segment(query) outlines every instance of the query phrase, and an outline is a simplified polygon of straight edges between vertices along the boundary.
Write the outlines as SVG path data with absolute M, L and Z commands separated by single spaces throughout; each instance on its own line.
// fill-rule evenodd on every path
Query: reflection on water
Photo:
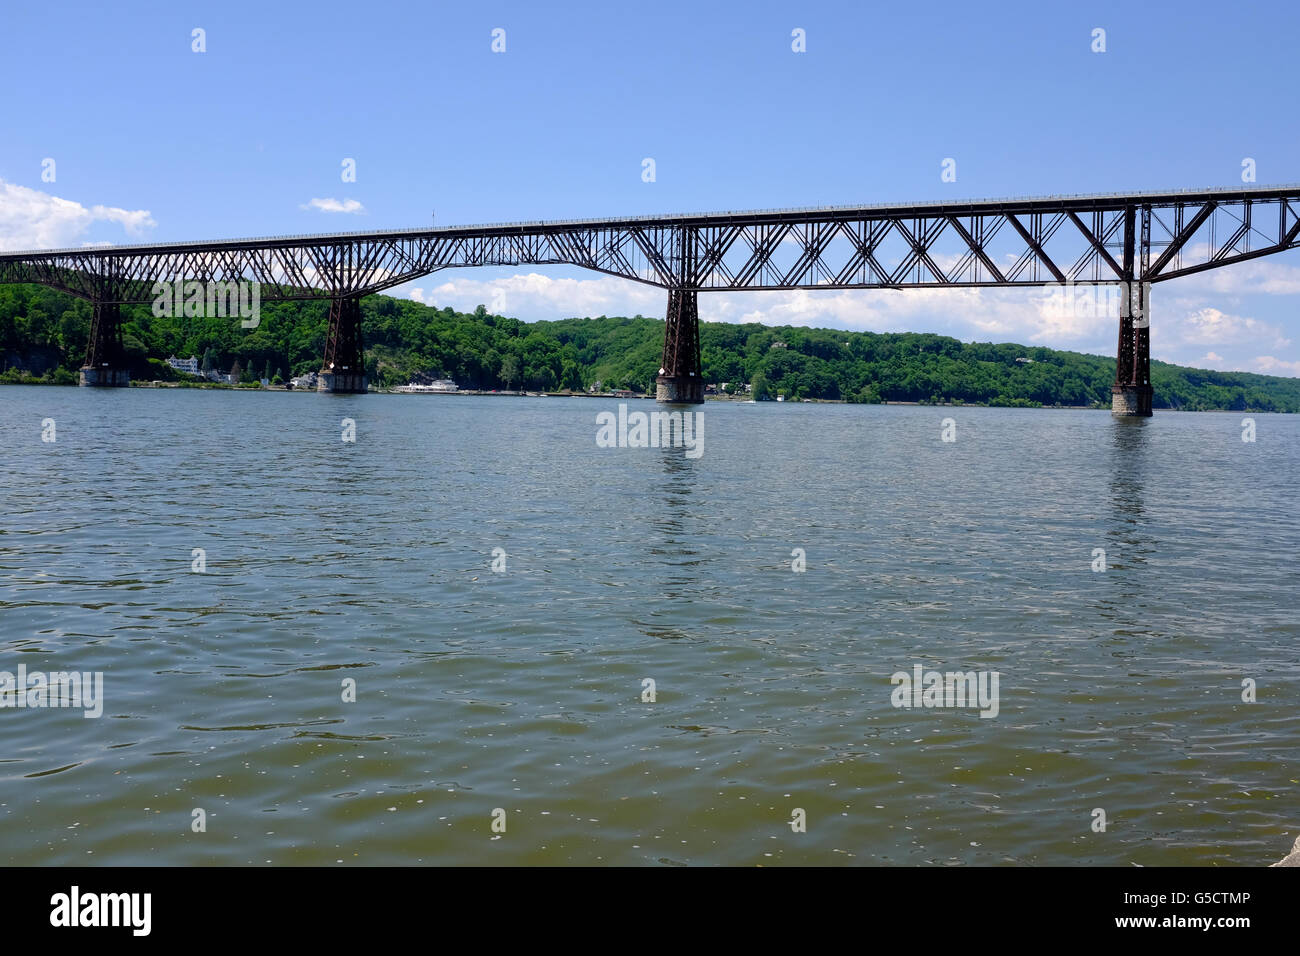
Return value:
M 1116 635 L 1127 635 L 1142 628 L 1144 573 L 1112 574 L 1112 570 L 1144 572 L 1148 556 L 1154 551 L 1151 539 L 1152 529 L 1145 517 L 1145 460 L 1151 438 L 1148 428 L 1153 420 L 1142 418 L 1112 418 L 1109 423 L 1111 438 L 1108 460 L 1110 471 L 1110 522 L 1104 539 L 1107 592 L 1099 594 L 1097 607 Z
M 1245 445 L 1231 416 L 1164 413 L 1140 422 L 1070 411 L 710 403 L 708 441 L 696 459 L 680 448 L 599 448 L 593 439 L 598 402 L 422 396 L 334 396 L 3 387 L 0 551 L 0 666 L 104 672 L 105 716 L 96 721 L 58 710 L 0 710 L 2 863 L 518 863 L 1255 864 L 1280 857 L 1297 822 L 1292 768 L 1300 763 L 1300 627 L 1294 614 L 1300 421 L 1261 415 L 1260 441 Z M 1000 672 L 1000 716 L 892 707 L 889 674 L 916 664 Z M 1119 823 L 1102 838 L 1089 829 L 1097 805 Z M 193 807 L 211 813 L 203 841 L 187 831 Z M 58 445 L 43 445 L 32 422 L 58 420 Z M 1240 702 L 1241 677 L 1261 679 L 1258 704 Z M 493 841 L 493 808 L 508 808 L 510 832 Z M 808 810 L 808 833 L 789 831 L 792 806 Z M 957 420 L 957 442 L 939 441 L 941 419 Z M 206 550 L 207 572 L 191 572 L 192 549 Z M 1107 550 L 1107 571 L 1091 571 L 1093 548 Z M 342 441 L 342 418 L 356 420 L 356 443 Z M 806 571 L 791 569 L 793 549 L 806 551 Z M 356 701 L 343 700 L 343 680 L 356 680 Z
M 1111 474 L 1110 486 L 1111 490 L 1110 499 L 1114 516 L 1114 526 L 1109 533 L 1127 549 L 1141 547 L 1141 532 L 1145 487 L 1145 466 L 1146 446 L 1149 439 L 1147 431 L 1151 419 L 1113 418 L 1110 423 L 1112 434 L 1109 459 Z
M 700 505 L 693 498 L 696 459 L 689 459 L 681 447 L 661 447 L 645 451 L 658 459 L 661 477 L 652 477 L 658 488 L 652 504 L 654 534 L 647 543 L 646 551 L 655 563 L 655 600 L 650 622 L 644 623 L 642 632 L 653 637 L 677 640 L 698 637 L 674 625 L 677 604 L 690 600 L 699 583 L 695 568 L 702 562 L 692 534 L 692 524 L 699 519 L 694 512 Z

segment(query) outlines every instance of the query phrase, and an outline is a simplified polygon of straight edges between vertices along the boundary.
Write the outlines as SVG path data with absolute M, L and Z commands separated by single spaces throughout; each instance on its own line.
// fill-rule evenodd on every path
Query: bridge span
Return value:
M 1112 412 L 1126 417 L 1151 415 L 1149 290 L 1152 284 L 1300 246 L 1300 185 L 1255 187 L 774 210 L 515 223 L 0 253 L 0 283 L 37 283 L 91 301 L 94 315 L 80 384 L 119 387 L 130 383 L 121 337 L 120 306 L 154 302 L 157 282 L 256 283 L 264 300 L 328 299 L 329 329 L 318 389 L 337 392 L 366 391 L 360 299 L 445 268 L 570 264 L 666 289 L 666 330 L 656 398 L 663 403 L 703 402 L 698 319 L 698 293 L 725 290 L 806 290 L 1065 286 L 1084 283 L 1120 287 L 1116 378 L 1112 390 Z

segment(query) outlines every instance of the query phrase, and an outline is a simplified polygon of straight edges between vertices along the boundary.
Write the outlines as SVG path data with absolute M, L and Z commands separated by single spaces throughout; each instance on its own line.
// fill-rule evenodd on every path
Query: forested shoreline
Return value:
M 1109 407 L 1114 358 L 1014 344 L 964 343 L 952 337 L 922 333 L 874 333 L 753 324 L 701 323 L 704 380 L 733 389 L 751 383 L 755 396 L 870 402 L 893 401 L 1000 405 Z M 449 377 L 466 389 L 586 390 L 598 381 L 604 389 L 647 390 L 658 371 L 664 320 L 639 316 L 526 322 L 489 313 L 482 305 L 472 314 L 379 295 L 362 300 L 367 375 L 376 388 Z M 250 383 L 265 378 L 274 382 L 319 369 L 326 341 L 326 302 L 263 302 L 258 327 L 244 330 L 236 318 L 155 317 L 148 305 L 123 307 L 123 340 L 133 381 L 187 379 L 165 363 L 168 356 L 201 358 L 205 365 Z M 75 384 L 89 334 L 91 304 L 40 286 L 0 285 L 0 383 Z M 1194 369 L 1153 361 L 1155 408 L 1300 412 L 1300 379 Z

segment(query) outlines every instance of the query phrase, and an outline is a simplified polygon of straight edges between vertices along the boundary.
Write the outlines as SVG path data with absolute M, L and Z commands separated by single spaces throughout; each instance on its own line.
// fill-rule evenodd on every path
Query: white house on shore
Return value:
M 174 356 L 170 356 L 166 360 L 169 366 L 175 370 L 187 373 L 196 376 L 200 376 L 199 363 L 198 358 L 193 356 L 187 359 L 179 359 Z

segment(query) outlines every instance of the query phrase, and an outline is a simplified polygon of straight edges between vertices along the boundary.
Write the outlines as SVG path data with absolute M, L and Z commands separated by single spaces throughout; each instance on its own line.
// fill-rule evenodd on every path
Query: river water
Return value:
M 1163 413 L 1139 423 L 1088 411 L 708 403 L 699 448 L 600 447 L 597 418 L 618 400 L 126 390 L 0 386 L 0 671 L 103 673 L 102 717 L 56 707 L 0 708 L 0 862 L 7 864 L 954 864 L 1257 865 L 1283 857 L 1300 827 L 1300 583 L 1296 568 L 1300 417 L 1254 415 L 1256 441 L 1243 441 L 1242 414 Z M 998 675 L 996 716 L 969 706 L 900 707 L 891 674 L 933 670 Z

